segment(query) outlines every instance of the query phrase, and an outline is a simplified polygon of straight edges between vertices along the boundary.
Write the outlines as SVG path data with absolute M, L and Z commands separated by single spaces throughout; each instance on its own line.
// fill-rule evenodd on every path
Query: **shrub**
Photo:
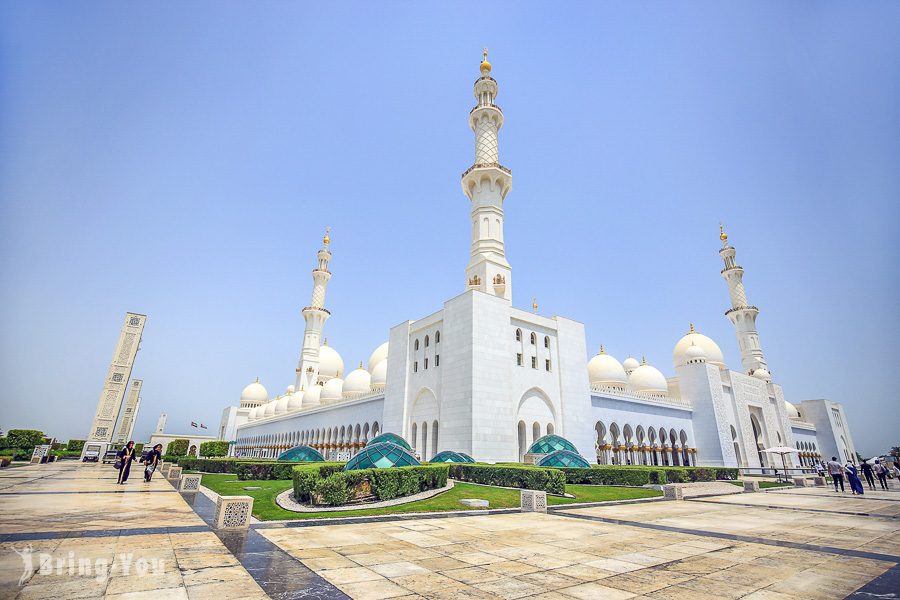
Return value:
M 317 480 L 310 495 L 314 503 L 333 505 L 344 504 L 355 499 L 373 495 L 380 501 L 416 494 L 420 492 L 445 486 L 449 469 L 447 465 L 436 464 L 424 466 L 420 465 L 403 467 L 366 469 L 336 472 L 323 479 Z
M 52 450 L 50 453 L 58 458 L 76 458 L 80 457 L 81 453 L 80 451 L 64 450 Z
M 666 475 L 663 468 L 655 467 L 628 467 L 609 465 L 593 466 L 589 469 L 579 468 L 568 468 L 562 469 L 565 473 L 567 483 L 574 484 L 605 485 L 640 486 L 650 484 L 661 484 L 666 482 Z
M 86 441 L 87 440 L 82 440 L 70 439 L 66 445 L 66 450 L 71 451 L 76 451 L 81 452 Z
M 318 462 L 302 465 L 291 464 L 294 493 L 295 498 L 301 502 L 309 502 L 313 491 L 318 481 L 326 478 L 333 474 L 342 470 L 345 463 L 329 462 Z
M 185 456 L 187 453 L 189 445 L 189 440 L 180 438 L 169 442 L 166 449 L 166 453 L 176 456 Z
M 343 472 L 338 472 L 324 479 L 321 479 L 316 482 L 312 495 L 318 499 L 321 504 L 333 506 L 338 505 L 345 504 L 351 499 L 351 488 L 348 481 L 350 478 L 343 476 Z M 359 471 L 351 473 L 357 474 Z
M 199 450 L 199 455 L 202 457 L 223 457 L 228 454 L 229 444 L 227 441 L 210 441 L 201 443 Z
M 33 447 L 44 444 L 44 433 L 37 430 L 12 429 L 7 432 L 7 439 L 8 447 L 20 449 L 29 449 L 33 452 Z
M 162 456 L 162 460 L 168 463 L 172 463 L 173 464 L 178 465 L 180 460 L 184 458 L 183 456 L 178 456 L 170 454 L 165 454 Z
M 14 457 L 7 455 L 3 455 L 5 456 L 0 456 L 0 467 L 7 467 L 12 462 L 13 458 Z
M 555 494 L 563 494 L 565 490 L 566 476 L 562 470 L 554 468 L 545 468 L 526 465 L 497 465 L 475 464 L 450 464 L 449 476 L 456 480 L 489 485 L 540 490 Z

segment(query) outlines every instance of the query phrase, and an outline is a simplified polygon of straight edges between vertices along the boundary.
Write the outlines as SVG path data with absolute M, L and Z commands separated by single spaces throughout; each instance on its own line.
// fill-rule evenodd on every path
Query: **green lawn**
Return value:
M 330 517 L 364 516 L 422 512 L 435 512 L 467 509 L 458 500 L 465 498 L 487 499 L 490 503 L 490 508 L 506 508 L 519 507 L 520 495 L 518 490 L 486 486 L 457 482 L 453 489 L 428 499 L 391 507 L 345 511 L 300 513 L 284 510 L 275 503 L 275 496 L 292 487 L 292 482 L 288 480 L 257 480 L 237 481 L 234 474 L 203 474 L 202 484 L 220 495 L 248 495 L 254 498 L 253 515 L 260 520 L 325 518 Z M 574 499 L 552 496 L 548 497 L 549 505 L 654 497 L 662 493 L 652 489 L 580 485 L 568 485 L 567 492 L 578 496 Z M 260 487 L 260 490 L 244 490 L 243 487 Z

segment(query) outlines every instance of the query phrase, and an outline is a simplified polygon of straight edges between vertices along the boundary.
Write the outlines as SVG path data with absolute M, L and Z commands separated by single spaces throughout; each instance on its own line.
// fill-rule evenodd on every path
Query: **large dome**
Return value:
M 305 445 L 299 445 L 291 448 L 280 454 L 277 459 L 279 461 L 302 462 L 319 462 L 324 461 L 324 457 L 315 449 Z
M 343 360 L 337 351 L 326 345 L 322 345 L 319 349 L 319 379 L 323 381 L 340 376 L 344 369 Z
M 386 382 L 387 359 L 384 359 L 375 366 L 371 373 L 370 386 L 373 388 L 384 387 Z
M 688 354 L 688 349 L 693 345 L 699 346 L 705 353 L 707 362 L 723 368 L 725 367 L 724 358 L 721 350 L 717 344 L 710 338 L 694 330 L 692 323 L 689 332 L 678 341 L 673 351 L 673 363 L 676 368 L 686 364 L 690 358 Z
M 385 342 L 374 350 L 368 359 L 367 368 L 369 372 L 374 374 L 374 369 L 379 363 L 388 358 L 388 352 L 389 346 L 388 342 Z
M 371 376 L 368 370 L 362 368 L 362 363 L 359 368 L 348 374 L 343 383 L 343 396 L 349 396 L 358 395 L 362 393 L 368 393 L 370 390 Z
M 528 453 L 535 454 L 549 454 L 558 450 L 568 450 L 577 453 L 577 450 L 573 444 L 561 436 L 550 434 L 542 437 L 535 441 L 528 450 Z
M 288 407 L 288 411 L 295 411 L 301 409 L 303 405 L 304 392 L 302 391 L 292 393 L 289 398 Z
M 343 387 L 343 380 L 337 377 L 329 379 L 322 387 L 322 390 L 320 398 L 322 403 L 327 403 L 336 401 L 342 399 Z
M 543 458 L 539 461 L 538 466 L 543 467 L 576 468 L 591 468 L 591 466 L 579 453 L 568 450 L 556 450 Z
M 344 467 L 344 471 L 377 468 L 385 468 L 420 465 L 419 461 L 406 449 L 393 443 L 387 442 L 370 443 L 351 458 Z
M 241 392 L 240 403 L 245 406 L 257 406 L 266 402 L 269 400 L 268 392 L 264 386 L 257 381 L 248 385 Z
M 797 419 L 802 418 L 796 406 L 789 402 L 785 400 L 784 402 L 784 406 L 786 414 L 789 419 Z
M 609 385 L 612 384 L 623 384 L 627 383 L 627 376 L 624 368 L 620 362 L 614 357 L 604 352 L 601 347 L 601 352 L 595 356 L 589 361 L 588 366 L 589 379 L 591 384 Z
M 319 385 L 313 385 L 310 389 L 305 391 L 302 399 L 304 408 L 319 406 L 321 403 L 321 394 L 323 390 L 323 386 Z
M 367 445 L 386 442 L 401 446 L 405 449 L 411 451 L 411 448 L 408 442 L 400 436 L 393 433 L 387 432 L 379 435 L 370 440 Z
M 628 383 L 631 388 L 638 392 L 657 394 L 668 394 L 668 387 L 665 376 L 657 369 L 643 362 L 638 368 L 633 371 L 629 377 Z

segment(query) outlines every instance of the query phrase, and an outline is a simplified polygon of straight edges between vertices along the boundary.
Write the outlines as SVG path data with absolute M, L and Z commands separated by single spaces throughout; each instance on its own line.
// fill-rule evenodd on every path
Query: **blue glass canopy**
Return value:
M 433 463 L 468 463 L 473 461 L 467 459 L 463 454 L 452 451 L 446 450 L 433 456 L 429 461 Z
M 419 461 L 409 452 L 400 446 L 389 442 L 376 442 L 372 441 L 364 448 L 350 459 L 344 467 L 345 471 L 376 468 L 385 468 L 420 465 Z
M 567 450 L 557 450 L 542 458 L 539 462 L 537 466 L 546 467 L 583 468 L 590 468 L 591 466 L 580 454 Z
M 305 445 L 299 445 L 285 451 L 279 455 L 277 460 L 281 461 L 302 462 L 315 462 L 324 461 L 324 457 L 315 449 Z
M 396 434 L 392 433 L 383 433 L 370 440 L 367 444 L 367 446 L 375 443 L 386 442 L 392 443 L 398 445 L 411 452 L 411 446 L 403 438 Z
M 466 462 L 471 463 L 475 463 L 476 461 L 469 455 L 461 452 L 457 452 L 458 455 L 465 459 Z
M 558 450 L 568 450 L 577 454 L 577 450 L 572 443 L 560 436 L 552 434 L 542 437 L 535 441 L 529 449 L 527 453 L 536 454 L 548 454 Z

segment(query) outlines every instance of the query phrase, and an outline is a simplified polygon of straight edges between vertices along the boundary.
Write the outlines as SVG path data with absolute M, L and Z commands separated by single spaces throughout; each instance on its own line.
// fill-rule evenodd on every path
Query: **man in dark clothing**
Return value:
M 889 488 L 887 482 L 887 469 L 880 461 L 876 459 L 874 469 L 875 475 L 876 475 L 883 490 L 888 490 Z
M 875 480 L 873 474 L 873 466 L 866 461 L 864 461 L 861 466 L 864 475 L 870 489 L 875 491 Z
M 843 468 L 841 464 L 837 462 L 837 457 L 833 457 L 827 464 L 827 470 L 833 480 L 835 491 L 836 493 L 838 490 L 838 486 L 840 484 L 841 492 L 845 492 L 844 483 Z

